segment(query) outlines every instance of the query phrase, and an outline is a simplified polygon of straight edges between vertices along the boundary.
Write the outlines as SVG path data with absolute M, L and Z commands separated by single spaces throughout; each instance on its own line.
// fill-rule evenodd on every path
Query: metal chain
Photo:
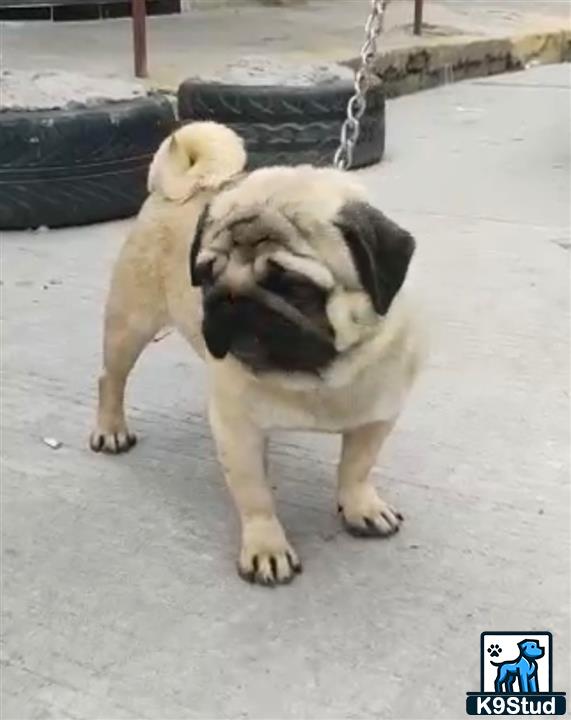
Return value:
M 384 16 L 388 0 L 370 0 L 371 8 L 365 27 L 365 34 L 366 38 L 360 52 L 361 64 L 355 76 L 354 84 L 355 92 L 348 102 L 346 119 L 343 124 L 341 131 L 340 145 L 335 154 L 333 162 L 336 167 L 343 170 L 349 169 L 352 164 L 354 151 L 360 132 L 360 122 L 366 110 L 366 94 L 371 85 L 371 79 L 373 75 L 373 64 L 377 51 L 377 40 L 383 29 Z

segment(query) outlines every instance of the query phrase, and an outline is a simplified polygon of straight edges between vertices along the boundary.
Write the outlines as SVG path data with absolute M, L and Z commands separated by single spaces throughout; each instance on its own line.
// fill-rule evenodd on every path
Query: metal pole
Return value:
M 139 78 L 145 78 L 148 76 L 147 55 L 146 30 L 146 0 L 132 0 L 132 20 L 133 40 L 134 64 L 135 76 Z
M 414 0 L 414 34 L 419 36 L 422 34 L 423 12 L 423 6 L 424 0 Z

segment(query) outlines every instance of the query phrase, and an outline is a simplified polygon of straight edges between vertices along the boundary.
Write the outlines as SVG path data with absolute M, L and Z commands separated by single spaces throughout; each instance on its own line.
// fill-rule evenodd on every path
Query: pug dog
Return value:
M 208 412 L 220 462 L 241 519 L 241 544 L 237 566 L 241 578 L 267 586 L 289 583 L 303 567 L 277 516 L 267 478 L 267 434 L 274 429 L 300 429 L 342 434 L 342 449 L 338 472 L 337 505 L 344 527 L 355 536 L 385 538 L 397 532 L 404 517 L 378 494 L 370 474 L 379 450 L 393 428 L 422 362 L 423 345 L 416 315 L 402 288 L 416 244 L 411 235 L 370 204 L 362 185 L 346 172 L 309 166 L 271 167 L 245 173 L 246 155 L 242 140 L 229 128 L 209 121 L 184 126 L 162 143 L 150 167 L 148 184 L 150 193 L 115 265 L 105 312 L 103 358 L 96 426 L 89 439 L 92 450 L 122 454 L 137 442 L 125 421 L 124 395 L 127 378 L 142 350 L 164 326 L 174 326 L 206 362 L 210 386 Z

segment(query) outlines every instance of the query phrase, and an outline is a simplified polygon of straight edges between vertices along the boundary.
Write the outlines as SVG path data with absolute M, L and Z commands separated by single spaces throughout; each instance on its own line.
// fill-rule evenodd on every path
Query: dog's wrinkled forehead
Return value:
M 301 252 L 310 250 L 308 246 L 295 223 L 295 219 L 286 215 L 278 209 L 254 203 L 246 206 L 232 208 L 221 218 L 217 219 L 210 206 L 205 223 L 201 240 L 203 250 L 224 253 L 235 251 L 254 249 L 264 243 L 285 245 Z
M 212 216 L 218 219 L 228 214 L 233 208 L 253 204 L 264 206 L 280 207 L 285 210 L 296 210 L 326 220 L 332 218 L 344 203 L 364 199 L 364 190 L 350 175 L 330 168 L 316 168 L 309 166 L 275 167 L 259 169 L 251 173 L 234 186 L 218 196 L 212 204 Z
M 315 283 L 326 289 L 333 288 L 334 282 L 332 274 L 319 260 L 304 237 L 304 233 L 291 218 L 276 210 L 257 206 L 252 206 L 235 211 L 223 220 L 218 222 L 205 215 L 199 249 L 196 258 L 196 268 L 199 275 L 202 268 L 216 279 L 235 289 L 243 289 L 254 284 L 266 275 L 272 262 L 286 269 L 311 278 Z
M 291 271 L 304 275 L 320 286 L 330 289 L 339 281 L 348 286 L 358 286 L 358 279 L 346 245 L 340 239 L 332 223 L 342 205 L 362 195 L 362 190 L 341 173 L 332 170 L 304 167 L 300 168 L 271 168 L 258 170 L 217 196 L 203 214 L 197 230 L 197 238 L 193 248 L 197 275 L 206 267 L 218 278 L 224 273 L 226 281 L 243 285 L 257 280 L 267 271 L 268 263 L 272 261 Z

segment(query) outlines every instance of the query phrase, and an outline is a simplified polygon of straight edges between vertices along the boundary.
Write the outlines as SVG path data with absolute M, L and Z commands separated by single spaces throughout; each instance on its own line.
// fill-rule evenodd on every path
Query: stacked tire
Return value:
M 175 127 L 175 118 L 171 103 L 162 96 L 149 96 L 127 101 L 99 104 L 94 106 L 51 110 L 11 110 L 0 113 L 0 229 L 21 229 L 85 224 L 130 216 L 137 213 L 146 195 L 146 180 L 149 164 L 160 143 Z
M 279 164 L 293 165 L 307 163 L 321 166 L 331 164 L 335 152 L 339 144 L 340 130 L 345 117 L 347 104 L 354 91 L 353 82 L 340 80 L 326 84 L 305 87 L 240 85 L 206 83 L 188 80 L 181 85 L 178 92 L 178 108 L 180 119 L 185 122 L 196 120 L 214 120 L 228 125 L 244 138 L 247 146 L 250 168 Z M 361 129 L 353 160 L 353 169 L 379 162 L 384 154 L 385 138 L 385 99 L 381 84 L 371 87 L 367 95 L 367 108 L 361 123 Z
M 11 110 L 0 112 L 0 230 L 79 225 L 128 217 L 137 213 L 147 194 L 146 183 L 149 164 L 160 143 L 177 125 L 171 101 L 159 94 L 125 101 L 53 110 Z M 319 166 L 330 165 L 337 148 L 348 101 L 353 93 L 353 82 L 344 80 L 304 87 L 218 84 L 187 80 L 178 90 L 178 110 L 181 121 L 212 120 L 226 124 L 245 139 L 250 169 L 277 164 L 294 165 L 308 163 Z M 385 143 L 385 100 L 381 85 L 369 89 L 366 112 L 361 122 L 359 139 L 355 148 L 352 168 L 359 168 L 382 160 Z

